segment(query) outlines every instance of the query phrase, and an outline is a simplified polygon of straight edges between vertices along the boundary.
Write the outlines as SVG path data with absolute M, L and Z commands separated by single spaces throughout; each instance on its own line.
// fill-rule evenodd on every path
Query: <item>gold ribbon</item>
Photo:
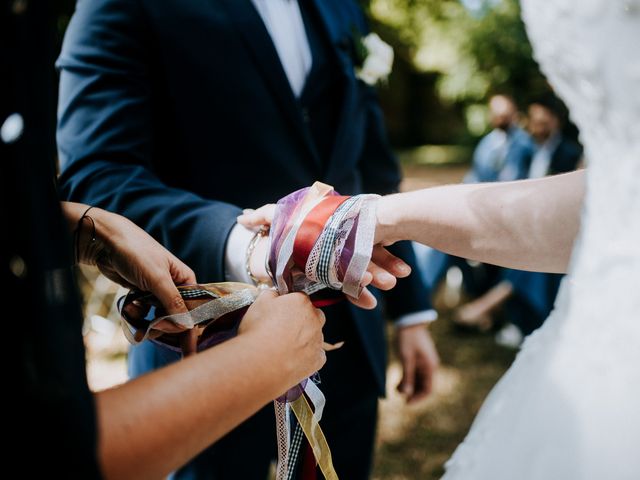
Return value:
M 289 403 L 313 451 L 315 459 L 323 475 L 326 480 L 338 480 L 337 474 L 333 466 L 331 454 L 329 446 L 318 422 L 314 417 L 313 412 L 304 394 L 297 399 Z

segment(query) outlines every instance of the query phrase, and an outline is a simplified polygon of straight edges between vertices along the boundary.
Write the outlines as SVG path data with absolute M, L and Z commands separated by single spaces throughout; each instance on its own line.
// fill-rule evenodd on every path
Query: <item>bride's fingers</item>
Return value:
M 411 267 L 402 260 L 389 252 L 387 249 L 377 244 L 373 249 L 371 261 L 378 266 L 392 275 L 397 278 L 404 278 L 411 274 Z
M 377 305 L 377 300 L 373 294 L 366 288 L 364 288 L 359 298 L 355 298 L 348 295 L 345 296 L 351 303 L 358 307 L 368 310 L 374 309 Z
M 377 265 L 376 263 L 370 262 L 367 270 L 372 276 L 371 285 L 378 288 L 382 290 L 389 290 L 393 288 L 396 284 L 396 277 L 390 273 L 386 270 Z
M 258 210 L 245 209 L 242 215 L 238 216 L 237 221 L 242 225 L 248 228 L 256 228 L 265 225 L 271 225 L 275 212 L 276 204 L 268 204 L 256 209 Z
M 362 278 L 360 285 L 363 287 L 366 287 L 372 283 L 373 279 L 373 275 L 370 271 L 366 271 Z

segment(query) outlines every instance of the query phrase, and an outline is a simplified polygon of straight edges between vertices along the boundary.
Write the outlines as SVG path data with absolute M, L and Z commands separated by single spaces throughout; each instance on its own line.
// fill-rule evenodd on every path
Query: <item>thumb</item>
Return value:
M 249 331 L 251 329 L 253 329 L 257 322 L 259 322 L 265 311 L 269 313 L 269 309 L 273 310 L 274 306 L 271 304 L 278 295 L 276 291 L 272 289 L 266 289 L 261 291 L 256 299 L 250 307 L 246 314 L 242 318 L 238 331 L 239 335 Z
M 175 256 L 171 256 L 169 259 L 169 266 L 170 274 L 174 283 L 179 285 L 183 285 L 185 284 L 189 285 L 196 284 L 197 282 L 195 274 L 191 268 L 190 268 Z
M 416 366 L 415 363 L 415 359 L 412 355 L 407 357 L 403 358 L 403 378 L 398 386 L 398 390 L 405 395 L 409 397 L 413 395 L 414 391 L 415 371 Z
M 169 315 L 184 313 L 188 312 L 185 302 L 173 281 L 169 275 L 163 275 L 159 281 L 153 283 L 151 291 L 163 305 Z
M 276 290 L 274 289 L 268 288 L 270 289 L 266 289 L 262 290 L 254 302 L 254 305 L 256 305 L 264 303 L 274 299 L 278 297 L 279 296 Z

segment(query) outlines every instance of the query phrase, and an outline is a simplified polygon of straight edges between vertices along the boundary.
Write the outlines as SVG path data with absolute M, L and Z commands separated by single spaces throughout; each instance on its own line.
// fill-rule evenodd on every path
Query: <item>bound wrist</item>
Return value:
M 377 203 L 376 214 L 376 229 L 374 242 L 377 244 L 390 245 L 396 242 L 399 238 L 397 230 L 396 219 L 392 207 L 392 203 L 393 195 L 379 198 Z

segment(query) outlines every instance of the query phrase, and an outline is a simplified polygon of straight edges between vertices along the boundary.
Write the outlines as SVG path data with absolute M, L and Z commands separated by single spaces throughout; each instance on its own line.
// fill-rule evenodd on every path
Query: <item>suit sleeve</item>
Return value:
M 203 198 L 181 189 L 167 186 L 156 175 L 152 167 L 153 137 L 149 61 L 151 36 L 138 0 L 80 0 L 67 32 L 57 65 L 60 70 L 60 82 L 57 137 L 61 170 L 60 184 L 64 198 L 97 206 L 124 215 L 142 227 L 193 268 L 200 281 L 218 281 L 224 279 L 224 250 L 227 237 L 240 210 L 232 205 Z M 174 166 L 179 169 L 179 158 Z

